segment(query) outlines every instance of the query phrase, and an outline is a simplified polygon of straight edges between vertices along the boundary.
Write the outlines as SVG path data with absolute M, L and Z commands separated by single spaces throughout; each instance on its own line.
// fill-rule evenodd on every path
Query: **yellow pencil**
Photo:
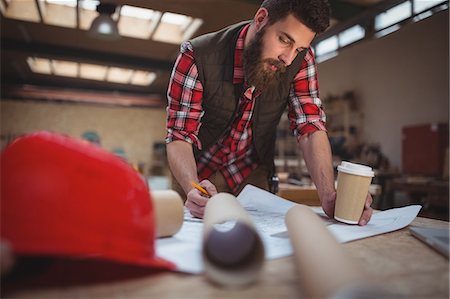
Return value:
M 209 197 L 210 196 L 208 192 L 203 188 L 194 182 L 191 182 L 191 185 L 195 188 L 200 191 L 205 195 Z

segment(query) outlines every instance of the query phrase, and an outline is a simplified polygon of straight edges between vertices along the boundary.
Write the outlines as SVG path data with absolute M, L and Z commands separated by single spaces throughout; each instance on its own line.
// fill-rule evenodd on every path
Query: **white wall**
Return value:
M 448 122 L 449 118 L 449 53 L 448 10 L 416 23 L 410 24 L 391 34 L 381 38 L 363 42 L 342 50 L 337 57 L 321 63 L 318 67 L 321 99 L 331 95 L 339 95 L 351 90 L 355 91 L 359 99 L 359 105 L 364 115 L 363 137 L 365 141 L 379 143 L 383 152 L 389 159 L 392 165 L 401 169 L 401 131 L 403 126 L 433 122 Z

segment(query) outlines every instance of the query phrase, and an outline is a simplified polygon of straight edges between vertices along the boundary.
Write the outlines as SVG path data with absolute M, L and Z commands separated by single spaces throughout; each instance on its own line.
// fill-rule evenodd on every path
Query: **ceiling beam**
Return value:
M 165 107 L 165 99 L 157 95 L 138 95 L 129 93 L 107 92 L 91 91 L 71 89 L 58 89 L 39 86 L 27 85 L 8 85 L 2 87 L 2 97 L 5 99 L 21 99 L 47 101 L 86 103 L 91 104 L 103 104 L 119 106 L 134 107 L 163 108 Z
M 102 81 L 82 80 L 78 78 L 62 77 L 55 76 L 52 80 L 39 75 L 36 76 L 18 77 L 7 76 L 2 72 L 0 83 L 0 88 L 9 85 L 30 85 L 41 86 L 47 88 L 67 88 L 67 86 L 71 86 L 71 88 L 81 90 L 87 90 L 103 92 L 113 91 L 116 92 L 126 92 L 140 95 L 153 94 L 165 97 L 165 92 L 160 92 L 158 87 L 152 86 L 141 86 L 125 84 L 118 84 Z
M 329 3 L 330 3 L 331 11 L 331 17 L 339 21 L 344 21 L 349 19 L 359 14 L 365 10 L 365 6 L 358 5 L 340 0 L 330 0 Z

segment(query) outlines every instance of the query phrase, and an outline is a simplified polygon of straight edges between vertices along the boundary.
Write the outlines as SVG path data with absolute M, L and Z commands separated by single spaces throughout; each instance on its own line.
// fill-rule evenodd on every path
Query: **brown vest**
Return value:
M 241 30 L 249 21 L 227 27 L 217 32 L 210 33 L 191 40 L 196 65 L 199 72 L 199 79 L 204 89 L 203 94 L 202 105 L 204 112 L 199 133 L 199 138 L 203 147 L 202 151 L 194 149 L 196 160 L 203 152 L 208 151 L 211 146 L 216 143 L 238 116 L 237 109 L 239 100 L 243 93 L 243 84 L 233 84 L 234 60 L 234 53 L 237 40 Z M 264 91 L 256 100 L 252 120 L 253 142 L 259 159 L 273 174 L 274 168 L 274 153 L 276 134 L 276 128 L 287 105 L 290 85 L 299 69 L 307 50 L 303 50 L 296 58 L 283 74 L 278 87 L 268 91 Z

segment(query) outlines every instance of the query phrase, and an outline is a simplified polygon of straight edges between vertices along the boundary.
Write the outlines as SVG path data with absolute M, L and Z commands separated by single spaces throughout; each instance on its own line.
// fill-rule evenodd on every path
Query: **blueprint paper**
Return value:
M 292 255 L 293 251 L 287 232 L 286 226 L 284 221 L 285 215 L 290 208 L 297 204 L 251 185 L 247 185 L 237 197 L 241 204 L 251 217 L 263 241 L 265 249 L 265 258 L 269 260 Z M 374 213 L 366 226 L 344 224 L 328 218 L 320 207 L 311 208 L 323 221 L 332 235 L 341 243 L 352 241 L 394 231 L 405 227 L 413 221 L 421 209 L 421 205 L 413 205 Z M 183 226 L 180 231 L 170 238 L 156 239 L 156 251 L 158 256 L 174 262 L 177 266 L 178 271 L 196 274 L 203 273 L 201 250 L 203 224 L 201 219 L 193 218 L 186 209 Z

